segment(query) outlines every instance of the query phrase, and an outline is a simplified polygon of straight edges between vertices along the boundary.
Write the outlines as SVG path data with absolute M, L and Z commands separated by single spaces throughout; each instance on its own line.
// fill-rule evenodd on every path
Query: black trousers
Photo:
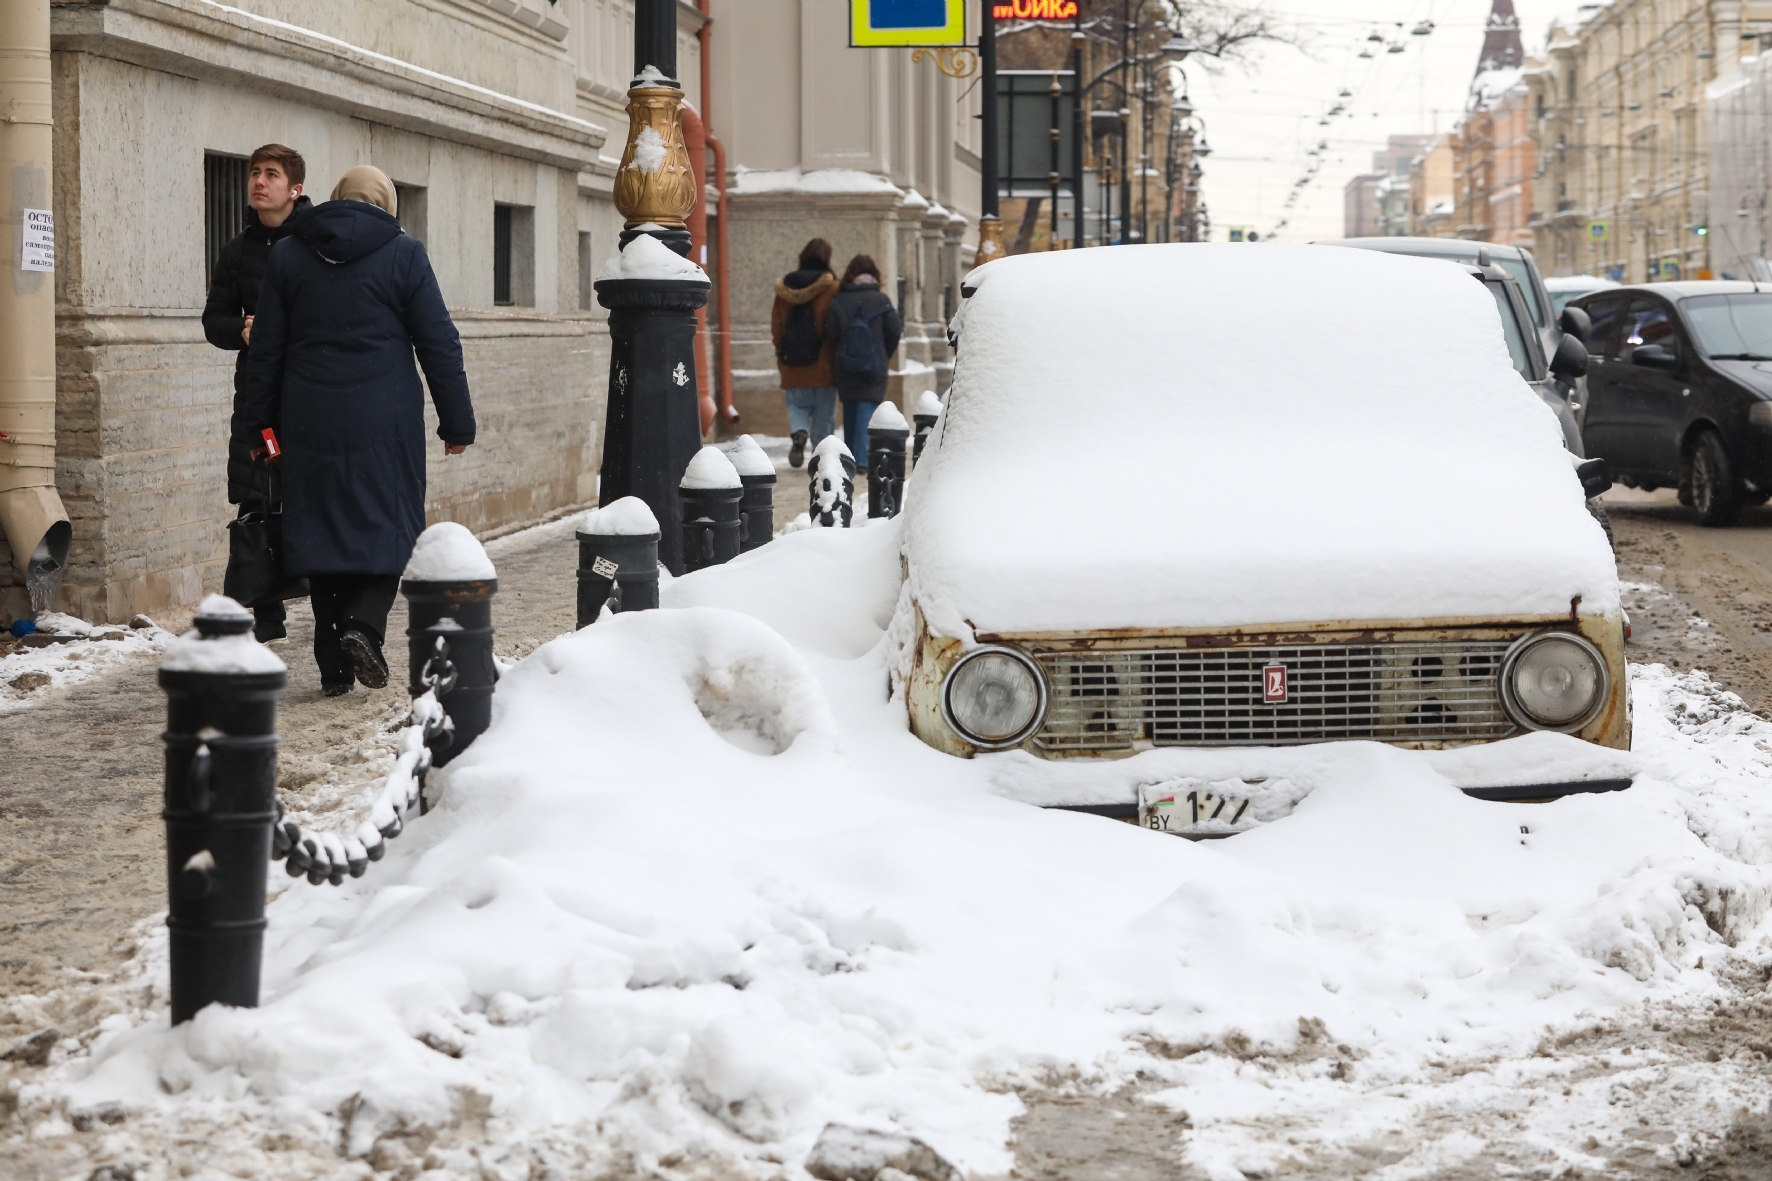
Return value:
M 320 574 L 309 576 L 310 598 L 315 620 L 314 654 L 324 685 L 349 684 L 355 680 L 354 668 L 343 652 L 339 640 L 343 630 L 354 627 L 368 633 L 379 644 L 385 640 L 388 617 L 398 592 L 399 576 L 372 574 Z

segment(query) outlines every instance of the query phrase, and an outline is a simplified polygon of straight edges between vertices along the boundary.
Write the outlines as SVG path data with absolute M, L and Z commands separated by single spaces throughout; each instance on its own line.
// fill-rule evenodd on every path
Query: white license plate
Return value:
M 1283 781 L 1229 779 L 1211 782 L 1194 778 L 1180 778 L 1139 786 L 1139 825 L 1156 831 L 1197 839 L 1229 836 L 1290 814 L 1292 807 L 1304 794 Z

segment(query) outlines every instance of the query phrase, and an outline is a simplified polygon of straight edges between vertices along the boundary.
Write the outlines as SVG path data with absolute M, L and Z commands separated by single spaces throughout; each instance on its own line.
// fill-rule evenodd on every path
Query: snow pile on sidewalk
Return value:
M 436 1177 L 793 1176 L 829 1122 L 896 1130 L 925 1140 L 964 1170 L 1003 1172 L 1016 1088 L 1076 1077 L 1100 1086 L 1197 1068 L 1208 1086 L 1185 1087 L 1194 1161 L 1223 1174 L 1220 1131 L 1289 1099 L 1236 1074 L 1237 1054 L 1266 1053 L 1297 1062 L 1312 1089 L 1333 1090 L 1351 1060 L 1362 1075 L 1405 1078 L 1427 1058 L 1528 1051 L 1547 1027 L 1643 1001 L 1704 995 L 1729 944 L 1759 937 L 1772 889 L 1771 744 L 1688 678 L 1645 672 L 1637 712 L 1645 773 L 1631 791 L 1536 806 L 1481 803 L 1456 792 L 1431 756 L 1358 743 L 1323 751 L 1293 815 L 1231 841 L 1197 844 L 1085 815 L 1043 811 L 1001 797 L 1003 784 L 1046 769 L 1021 756 L 955 760 L 919 745 L 887 697 L 882 638 L 897 596 L 897 524 L 804 532 L 668 586 L 665 610 L 616 616 L 542 647 L 500 680 L 492 729 L 434 780 L 441 798 L 366 877 L 334 891 L 291 887 L 272 904 L 262 1009 L 213 1009 L 170 1031 L 162 1003 L 20 1096 L 21 1116 L 41 1137 L 64 1133 L 77 1112 L 112 1112 L 112 1137 L 202 1136 L 210 1170 L 278 1177 L 275 1153 L 343 1154 L 388 1163 L 418 1137 Z
M 47 690 L 75 684 L 114 668 L 127 660 L 161 652 L 176 639 L 174 634 L 160 629 L 144 616 L 137 616 L 140 626 L 94 625 L 68 615 L 50 612 L 38 617 L 37 647 L 6 637 L 0 643 L 0 715 L 26 708 L 47 699 Z M 48 636 L 63 638 L 58 642 L 45 642 Z

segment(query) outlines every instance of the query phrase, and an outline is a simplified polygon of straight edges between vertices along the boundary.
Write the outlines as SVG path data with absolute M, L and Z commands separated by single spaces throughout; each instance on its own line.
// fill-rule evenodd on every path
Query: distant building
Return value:
M 1448 134 L 1436 138 L 1412 164 L 1409 177 L 1410 233 L 1415 236 L 1438 237 L 1451 237 L 1456 206 L 1454 198 L 1454 158 L 1452 136 Z
M 1738 183 L 1713 184 L 1713 167 L 1724 172 L 1763 152 L 1764 132 L 1722 141 L 1713 150 L 1709 133 L 1722 111 L 1764 101 L 1743 78 L 1743 52 L 1756 52 L 1762 35 L 1772 35 L 1772 5 L 1763 0 L 1616 0 L 1608 4 L 1588 4 L 1552 25 L 1544 59 L 1526 73 L 1542 175 L 1536 185 L 1534 228 L 1537 254 L 1547 274 L 1593 273 L 1626 281 L 1711 277 L 1713 251 L 1721 259 L 1728 244 L 1727 230 L 1738 234 Z
M 1344 237 L 1367 237 L 1379 234 L 1379 188 L 1388 178 L 1387 174 L 1375 172 L 1356 175 L 1344 185 Z
M 1525 56 L 1512 0 L 1492 0 L 1485 39 L 1469 92 L 1466 113 L 1451 135 L 1454 207 L 1451 224 L 1454 237 L 1531 246 L 1533 240 L 1529 225 L 1533 204 L 1534 145 L 1531 136 L 1528 89 L 1524 81 Z

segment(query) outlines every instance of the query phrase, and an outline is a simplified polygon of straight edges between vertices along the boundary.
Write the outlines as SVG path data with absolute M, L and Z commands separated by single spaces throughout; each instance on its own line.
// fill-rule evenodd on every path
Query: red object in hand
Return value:
M 281 454 L 280 448 L 274 428 L 266 428 L 261 431 L 261 435 L 265 443 L 265 454 L 267 458 L 276 458 Z

